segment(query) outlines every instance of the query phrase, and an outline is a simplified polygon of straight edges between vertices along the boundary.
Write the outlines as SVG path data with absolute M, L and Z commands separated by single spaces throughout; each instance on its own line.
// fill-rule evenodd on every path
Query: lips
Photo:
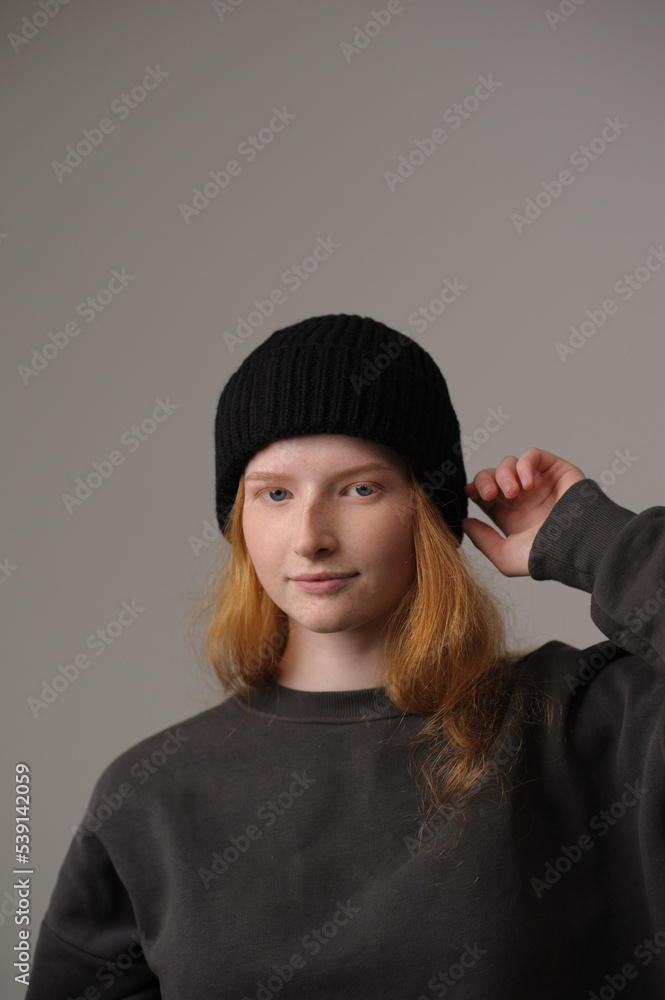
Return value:
M 313 574 L 304 574 L 292 577 L 291 579 L 295 581 L 309 582 L 312 581 L 321 581 L 335 579 L 342 579 L 351 577 L 357 575 L 356 573 L 315 573 Z
M 306 574 L 299 577 L 291 578 L 291 580 L 299 590 L 312 594 L 324 594 L 337 592 L 345 589 L 345 584 L 350 580 L 356 577 L 357 573 L 350 574 Z

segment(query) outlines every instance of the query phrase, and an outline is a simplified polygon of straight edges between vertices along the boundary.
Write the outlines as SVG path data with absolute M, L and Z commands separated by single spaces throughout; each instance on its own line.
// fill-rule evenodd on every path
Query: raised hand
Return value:
M 480 470 L 465 487 L 466 496 L 478 505 L 494 522 L 505 537 L 483 521 L 470 517 L 462 519 L 462 526 L 474 545 L 506 576 L 528 575 L 528 562 L 530 549 L 537 532 L 556 503 L 572 484 L 586 477 L 580 468 L 547 451 L 530 446 L 519 458 L 511 455 L 505 457 L 496 468 Z

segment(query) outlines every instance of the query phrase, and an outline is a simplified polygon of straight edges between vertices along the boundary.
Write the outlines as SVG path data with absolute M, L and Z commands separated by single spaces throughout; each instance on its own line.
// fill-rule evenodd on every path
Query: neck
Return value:
M 384 663 L 384 639 L 381 631 L 360 629 L 331 633 L 318 633 L 302 627 L 291 619 L 287 644 L 279 664 L 277 682 L 285 687 L 306 691 L 346 691 L 381 687 L 383 683 Z

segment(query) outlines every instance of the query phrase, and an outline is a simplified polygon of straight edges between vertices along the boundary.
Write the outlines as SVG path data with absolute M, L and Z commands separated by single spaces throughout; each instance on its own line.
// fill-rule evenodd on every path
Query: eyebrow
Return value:
M 375 463 L 367 463 L 362 465 L 351 467 L 341 471 L 333 478 L 342 478 L 348 476 L 370 471 L 382 471 L 391 472 L 395 471 L 386 465 Z M 245 475 L 245 481 L 256 480 L 265 480 L 276 479 L 284 481 L 291 481 L 294 477 L 279 471 L 264 470 L 257 470 Z

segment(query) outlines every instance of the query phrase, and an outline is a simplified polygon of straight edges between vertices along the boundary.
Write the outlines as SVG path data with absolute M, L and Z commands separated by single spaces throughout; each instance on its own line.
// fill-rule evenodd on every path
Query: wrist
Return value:
M 616 535 L 635 513 L 617 504 L 608 497 L 594 479 L 585 478 L 575 483 L 560 497 L 535 536 L 528 558 L 529 574 L 536 580 L 554 579 L 591 593 L 599 565 Z

